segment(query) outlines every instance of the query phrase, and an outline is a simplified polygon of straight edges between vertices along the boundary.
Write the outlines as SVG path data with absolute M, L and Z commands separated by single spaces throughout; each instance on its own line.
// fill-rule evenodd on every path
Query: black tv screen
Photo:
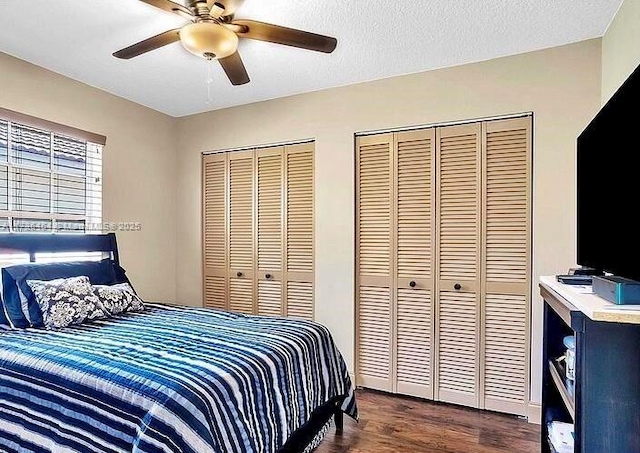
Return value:
M 639 66 L 578 138 L 577 171 L 577 262 L 581 265 L 591 267 L 623 277 L 640 280 L 640 68 Z

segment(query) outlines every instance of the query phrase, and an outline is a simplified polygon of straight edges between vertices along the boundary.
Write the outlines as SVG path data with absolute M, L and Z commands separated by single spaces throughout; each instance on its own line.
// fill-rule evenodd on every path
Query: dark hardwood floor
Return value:
M 343 435 L 336 435 L 334 426 L 315 453 L 387 453 L 396 452 L 419 453 L 443 452 L 450 453 L 535 453 L 540 451 L 539 435 L 540 428 L 516 417 L 391 395 L 376 392 L 360 390 L 356 393 L 360 412 L 360 420 L 358 424 L 345 415 Z

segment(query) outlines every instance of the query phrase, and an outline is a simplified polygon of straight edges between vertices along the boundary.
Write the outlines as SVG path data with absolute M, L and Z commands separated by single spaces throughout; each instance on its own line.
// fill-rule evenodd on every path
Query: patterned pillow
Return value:
M 93 288 L 87 276 L 81 276 L 47 281 L 35 280 L 27 280 L 27 283 L 36 297 L 37 302 L 42 312 L 44 325 L 47 329 L 60 328 L 75 324 L 80 324 L 87 321 L 107 317 L 108 315 L 102 307 L 98 298 L 94 293 Z
M 126 312 L 135 311 L 141 311 L 145 309 L 142 299 L 136 295 L 132 287 L 127 282 L 110 286 L 100 285 L 93 285 L 94 292 L 99 300 L 101 305 L 109 315 L 115 315 Z

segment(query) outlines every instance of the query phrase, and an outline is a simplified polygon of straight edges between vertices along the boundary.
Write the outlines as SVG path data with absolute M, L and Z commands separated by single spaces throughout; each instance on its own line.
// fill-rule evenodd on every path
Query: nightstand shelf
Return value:
M 548 364 L 553 383 L 558 391 L 565 406 L 572 420 L 575 420 L 575 383 L 568 383 L 566 378 L 562 378 L 565 376 L 565 368 L 553 360 L 549 360 Z

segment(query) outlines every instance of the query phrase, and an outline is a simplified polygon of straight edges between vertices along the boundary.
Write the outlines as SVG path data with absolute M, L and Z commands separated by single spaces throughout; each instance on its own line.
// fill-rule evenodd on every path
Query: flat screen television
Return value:
M 577 264 L 635 280 L 640 280 L 640 65 L 597 115 L 577 139 Z

